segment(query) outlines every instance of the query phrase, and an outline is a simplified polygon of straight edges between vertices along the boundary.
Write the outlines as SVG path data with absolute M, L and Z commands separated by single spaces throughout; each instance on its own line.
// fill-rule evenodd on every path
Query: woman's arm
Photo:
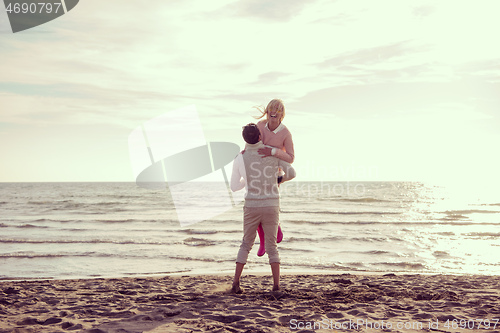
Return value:
M 284 143 L 284 147 L 286 151 L 284 151 L 278 148 L 273 148 L 265 147 L 267 148 L 262 148 L 258 150 L 259 154 L 264 155 L 261 157 L 274 156 L 281 160 L 289 163 L 293 163 L 294 159 L 294 150 L 293 141 L 290 133 L 288 133 L 288 134 L 285 138 Z M 273 155 L 273 151 L 274 149 L 274 153 Z
M 294 159 L 294 147 L 292 137 L 290 133 L 288 133 L 288 134 L 285 138 L 284 143 L 284 147 L 286 151 L 285 153 L 289 155 L 291 157 L 291 161 L 286 160 L 282 158 L 279 158 L 286 162 L 291 163 L 293 163 Z
M 273 156 L 277 157 L 277 158 L 288 163 L 293 163 L 294 159 L 294 155 L 288 153 L 288 151 L 284 151 L 280 149 L 276 148 L 272 148 L 275 149 L 275 152 Z M 271 153 L 272 155 L 272 152 Z
M 294 156 L 289 154 L 286 152 L 282 150 L 275 147 L 266 147 L 258 150 L 258 154 L 262 155 L 262 158 L 270 156 L 274 156 L 286 162 L 291 163 L 293 162 L 294 158 Z M 273 153 L 274 150 L 274 155 Z
M 291 164 L 279 161 L 278 165 L 284 172 L 283 179 L 282 177 L 282 182 L 288 181 L 296 177 L 296 173 L 294 168 L 291 165 Z

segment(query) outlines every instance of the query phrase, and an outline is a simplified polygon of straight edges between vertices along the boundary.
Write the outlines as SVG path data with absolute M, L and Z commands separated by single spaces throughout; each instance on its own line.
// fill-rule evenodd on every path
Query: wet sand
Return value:
M 232 277 L 212 275 L 103 279 L 14 281 L 0 281 L 0 333 L 9 332 L 29 333 L 58 332 L 114 333 L 143 332 L 382 332 L 500 332 L 500 278 L 496 276 L 412 275 L 353 275 L 349 274 L 329 275 L 282 275 L 282 291 L 272 293 L 272 280 L 270 275 L 243 275 L 242 281 L 243 294 L 230 294 Z

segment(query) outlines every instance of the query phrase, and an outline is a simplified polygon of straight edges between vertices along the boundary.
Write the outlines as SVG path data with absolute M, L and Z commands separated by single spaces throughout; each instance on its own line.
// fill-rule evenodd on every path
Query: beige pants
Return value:
M 254 243 L 256 235 L 257 228 L 261 223 L 265 234 L 265 246 L 269 259 L 269 263 L 279 263 L 280 261 L 277 245 L 277 234 L 279 219 L 279 206 L 270 206 L 268 207 L 244 207 L 244 233 L 243 240 L 238 253 L 236 262 L 246 264 L 248 257 Z

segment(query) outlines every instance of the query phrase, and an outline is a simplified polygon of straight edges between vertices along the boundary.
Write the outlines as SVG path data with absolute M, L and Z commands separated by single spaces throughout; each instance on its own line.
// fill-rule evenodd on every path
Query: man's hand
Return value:
M 258 153 L 261 155 L 263 155 L 262 158 L 270 156 L 272 156 L 271 152 L 272 150 L 272 148 L 266 147 L 264 148 L 262 148 L 258 150 Z

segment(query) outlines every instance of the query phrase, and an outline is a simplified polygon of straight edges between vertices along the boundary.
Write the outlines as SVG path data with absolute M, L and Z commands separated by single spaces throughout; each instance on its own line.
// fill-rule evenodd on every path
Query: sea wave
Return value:
M 468 210 L 453 210 L 441 212 L 444 214 L 451 215 L 458 215 L 477 214 L 496 214 L 500 213 L 500 211 L 485 210 L 477 209 L 472 209 Z
M 190 246 L 211 246 L 216 244 L 217 242 L 211 240 L 200 238 L 195 238 L 191 237 L 191 238 L 184 239 L 183 244 Z
M 460 214 L 450 214 L 445 217 L 438 219 L 443 221 L 454 220 L 470 220 L 470 218 L 464 215 Z
M 464 236 L 475 237 L 492 237 L 496 238 L 500 237 L 500 232 L 472 232 L 464 234 Z
M 108 219 L 106 220 L 95 220 L 95 222 L 102 223 L 129 223 L 138 222 L 138 220 L 136 219 L 118 219 L 114 220 L 112 219 Z
M 316 251 L 309 249 L 298 248 L 283 246 L 283 242 L 279 247 L 279 251 L 297 252 L 306 253 L 312 253 Z
M 354 262 L 352 263 L 342 263 L 344 264 L 336 263 L 323 264 L 311 263 L 295 263 L 291 266 L 295 269 L 300 268 L 319 270 L 346 271 L 367 271 L 362 267 L 366 266 L 360 262 Z M 286 264 L 282 264 L 283 268 L 287 266 Z
M 25 224 L 21 225 L 15 227 L 17 228 L 21 228 L 25 229 L 34 228 L 38 228 L 45 229 L 50 227 L 46 226 L 41 226 L 30 224 Z
M 444 258 L 449 258 L 451 257 L 449 253 L 445 251 L 435 251 L 431 254 L 437 258 L 443 259 Z
M 214 258 L 205 258 L 186 256 L 175 255 L 171 255 L 167 258 L 174 259 L 184 261 L 192 261 L 211 262 L 218 263 L 229 262 L 233 263 L 235 259 L 230 258 L 226 259 Z
M 57 202 L 51 201 L 35 201 L 31 200 L 26 203 L 29 205 L 50 205 L 55 203 Z
M 401 242 L 399 241 L 404 241 L 403 239 L 396 237 L 387 236 L 383 236 L 381 237 L 356 237 L 350 238 L 350 240 L 362 242 L 372 243 L 375 242 L 387 242 L 388 240 L 392 241 L 396 241 Z
M 344 236 L 335 236 L 331 237 L 314 238 L 304 237 L 287 237 L 286 239 L 286 243 L 302 242 L 306 242 L 308 243 L 321 241 L 322 242 L 332 242 L 344 240 L 348 239 L 348 237 Z
M 100 239 L 83 240 L 75 239 L 65 239 L 61 240 L 47 239 L 15 239 L 3 238 L 5 239 L 0 239 L 0 243 L 13 244 L 17 243 L 20 244 L 105 244 L 128 245 L 170 245 L 183 244 L 180 242 L 165 241 L 161 241 L 133 240 L 122 240 Z
M 352 236 L 343 236 L 321 237 L 317 238 L 307 237 L 289 237 L 285 239 L 286 243 L 294 243 L 298 242 L 315 243 L 316 245 L 320 242 L 324 243 L 344 241 L 353 241 L 371 243 L 377 242 L 398 241 L 404 241 L 403 239 L 396 237 L 389 236 L 375 237 L 356 237 Z
M 160 223 L 171 222 L 175 220 L 167 219 L 162 220 L 156 219 L 139 219 L 135 218 L 119 219 L 91 219 L 87 220 L 77 219 L 59 219 L 41 218 L 39 219 L 32 220 L 28 222 L 46 222 L 53 223 L 51 222 L 60 223 L 96 223 L 94 222 L 106 224 L 119 223 L 132 223 L 136 222 L 147 223 Z M 91 212 L 87 212 L 87 214 L 95 214 Z
M 60 223 L 75 222 L 82 222 L 82 220 L 80 219 L 55 219 L 42 218 L 34 220 L 31 222 L 56 222 Z
M 332 199 L 335 201 L 347 202 L 360 203 L 368 203 L 387 202 L 398 202 L 400 201 L 395 201 L 383 199 L 379 199 L 371 197 L 367 197 L 363 198 L 346 198 Z
M 380 262 L 378 263 L 373 263 L 372 265 L 378 266 L 391 267 L 398 269 L 410 270 L 414 270 L 427 271 L 428 267 L 425 265 L 421 263 L 415 262 Z
M 321 210 L 315 211 L 305 210 L 295 211 L 285 210 L 281 210 L 281 213 L 288 214 L 308 214 L 335 215 L 400 215 L 403 213 L 401 212 L 379 211 L 327 211 Z
M 215 234 L 219 232 L 220 231 L 214 230 L 201 230 L 189 229 L 185 229 L 183 230 L 179 230 L 179 232 L 183 233 L 199 235 Z
M 90 251 L 88 252 L 60 252 L 54 253 L 26 252 L 22 252 L 8 253 L 0 254 L 0 258 L 32 259 L 37 258 L 58 258 L 79 257 L 83 257 L 87 258 L 91 257 L 96 258 L 120 258 L 124 259 L 131 258 L 138 258 L 151 259 L 150 255 L 146 255 L 126 252 L 127 253 L 105 252 L 98 252 Z M 163 258 L 167 259 L 170 258 L 177 259 L 176 256 L 166 255 L 159 255 L 155 258 Z M 196 258 L 192 258 L 189 260 L 196 260 Z
M 468 221 L 448 219 L 440 219 L 436 221 L 334 221 L 330 220 L 324 221 L 293 220 L 292 220 L 287 219 L 282 222 L 285 224 L 291 223 L 292 224 L 307 224 L 316 225 L 325 224 L 358 225 L 416 225 L 414 226 L 423 225 L 455 225 L 459 226 L 476 225 L 499 225 L 500 221 L 498 222 L 486 222 Z
M 54 258 L 75 257 L 111 257 L 116 255 L 114 254 L 98 253 L 94 252 L 76 253 L 46 253 L 24 252 L 18 252 L 16 253 L 12 253 L 0 254 L 0 258 L 12 258 L 23 259 L 28 258 L 26 259 L 43 258 Z
M 384 255 L 391 254 L 398 255 L 393 252 L 381 250 L 371 250 L 369 251 L 362 251 L 361 253 L 372 255 Z
M 362 255 L 379 256 L 402 257 L 401 256 L 401 255 L 397 253 L 391 251 L 379 250 L 368 250 L 364 251 L 348 250 L 344 250 L 346 251 L 341 251 L 338 253 L 345 254 L 358 254 Z
M 107 206 L 118 205 L 122 205 L 127 204 L 124 202 L 112 201 L 110 202 L 101 202 L 89 204 L 91 206 Z

